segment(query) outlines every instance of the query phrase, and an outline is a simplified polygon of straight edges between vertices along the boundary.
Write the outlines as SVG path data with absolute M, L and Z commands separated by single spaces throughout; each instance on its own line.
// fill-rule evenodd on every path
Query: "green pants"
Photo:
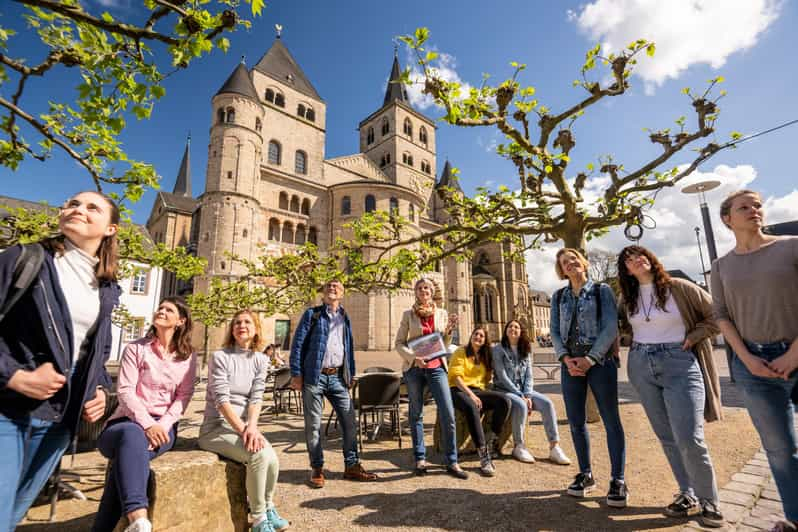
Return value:
M 273 507 L 273 497 L 276 487 L 279 471 L 279 464 L 276 454 L 267 439 L 264 449 L 254 453 L 247 451 L 244 447 L 243 440 L 228 424 L 224 423 L 200 432 L 198 443 L 200 448 L 220 455 L 231 460 L 246 465 L 246 490 L 252 515 L 262 514 L 268 509 Z

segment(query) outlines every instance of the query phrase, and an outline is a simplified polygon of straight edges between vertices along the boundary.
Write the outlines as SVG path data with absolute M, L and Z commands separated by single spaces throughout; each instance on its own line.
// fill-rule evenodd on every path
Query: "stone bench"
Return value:
M 219 458 L 216 454 L 196 449 L 195 440 L 178 440 L 176 448 L 151 461 L 151 472 L 148 490 L 150 502 L 149 515 L 155 532 L 245 532 L 249 530 L 245 484 L 245 469 L 243 465 Z M 114 532 L 122 532 L 127 525 L 127 520 L 123 517 Z
M 467 454 L 476 452 L 476 448 L 469 432 L 466 417 L 461 411 L 455 409 L 456 438 L 458 454 Z M 511 415 L 508 415 L 500 433 L 497 437 L 498 444 L 504 453 L 508 452 L 505 449 L 508 443 L 512 446 L 512 432 Z M 441 442 L 441 433 L 440 424 L 436 422 L 433 434 L 433 446 L 435 451 L 439 453 L 443 453 L 443 448 Z M 492 410 L 484 410 L 481 417 L 484 432 L 487 434 L 490 430 L 490 423 Z M 529 439 L 529 422 L 525 427 L 527 442 Z

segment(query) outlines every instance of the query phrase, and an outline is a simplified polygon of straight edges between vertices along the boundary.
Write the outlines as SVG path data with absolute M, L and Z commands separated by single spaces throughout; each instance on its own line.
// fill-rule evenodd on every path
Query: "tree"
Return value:
M 610 284 L 616 289 L 618 272 L 617 267 L 618 254 L 613 252 L 601 249 L 591 249 L 588 253 L 587 257 L 589 262 L 589 276 L 593 281 Z
M 144 0 L 144 16 L 137 20 L 121 20 L 106 12 L 96 14 L 83 7 L 78 0 L 16 0 L 27 9 L 26 23 L 37 34 L 46 54 L 40 61 L 30 61 L 24 56 L 36 52 L 29 49 L 13 49 L 15 31 L 0 25 L 0 86 L 6 89 L 0 99 L 0 164 L 15 170 L 26 157 L 45 162 L 54 148 L 61 150 L 86 170 L 98 190 L 109 184 L 124 187 L 119 199 L 138 200 L 146 187 L 158 187 L 158 177 L 152 165 L 127 158 L 119 139 L 130 113 L 139 119 L 148 118 L 156 101 L 164 96 L 163 80 L 176 71 L 188 67 L 192 60 L 217 48 L 226 50 L 230 44 L 224 34 L 240 27 L 249 27 L 250 23 L 240 18 L 235 10 L 239 0 Z M 48 76 L 59 66 L 74 70 L 77 94 L 74 102 L 51 101 L 46 112 L 35 114 L 23 100 L 26 90 L 35 79 L 45 83 Z M 263 0 L 246 0 L 255 15 L 263 9 Z M 30 133 L 39 139 L 36 143 L 25 140 Z M 165 56 L 169 58 L 168 73 L 164 71 Z

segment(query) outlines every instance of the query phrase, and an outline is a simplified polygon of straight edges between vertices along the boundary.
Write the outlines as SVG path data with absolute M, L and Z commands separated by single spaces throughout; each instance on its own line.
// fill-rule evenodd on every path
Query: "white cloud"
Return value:
M 413 56 L 408 56 L 408 64 L 413 65 L 410 67 L 412 84 L 407 87 L 408 97 L 412 106 L 421 111 L 426 110 L 435 105 L 433 98 L 430 95 L 422 93 L 424 85 L 424 75 Z M 470 92 L 471 85 L 463 81 L 456 70 L 457 65 L 455 57 L 449 54 L 444 53 L 440 53 L 438 57 L 433 63 L 433 69 L 438 77 L 446 81 L 459 83 L 461 87 L 460 91 L 460 95 L 464 97 Z
M 595 0 L 582 6 L 576 11 L 569 10 L 567 17 L 594 41 L 602 43 L 608 53 L 617 52 L 636 39 L 643 38 L 657 43 L 657 53 L 653 59 L 641 59 L 634 72 L 645 81 L 648 93 L 669 78 L 677 79 L 683 71 L 694 64 L 708 64 L 715 69 L 722 67 L 731 54 L 754 46 L 763 31 L 778 17 L 783 0 Z
M 644 231 L 640 244 L 652 250 L 660 259 L 667 269 L 681 269 L 695 280 L 700 280 L 701 266 L 694 228 L 699 227 L 705 268 L 709 269 L 710 264 L 707 252 L 706 239 L 697 196 L 682 194 L 681 189 L 692 183 L 705 180 L 720 180 L 722 185 L 706 194 L 718 255 L 722 256 L 734 246 L 733 235 L 721 222 L 718 212 L 719 205 L 723 198 L 731 192 L 743 188 L 757 189 L 757 172 L 751 165 L 743 165 L 732 167 L 720 164 L 711 171 L 693 173 L 676 187 L 662 190 L 657 196 L 655 206 L 647 213 L 656 221 L 656 228 Z M 550 293 L 565 283 L 557 278 L 554 268 L 556 250 L 563 246 L 556 244 L 539 251 L 527 252 L 527 268 L 532 286 Z M 794 220 L 798 220 L 798 189 L 780 197 L 767 197 L 765 203 L 766 223 L 771 224 Z M 616 227 L 600 239 L 588 243 L 588 249 L 599 248 L 615 252 L 632 243 L 623 235 L 623 227 Z M 604 188 L 591 182 L 586 189 L 586 198 L 594 198 Z

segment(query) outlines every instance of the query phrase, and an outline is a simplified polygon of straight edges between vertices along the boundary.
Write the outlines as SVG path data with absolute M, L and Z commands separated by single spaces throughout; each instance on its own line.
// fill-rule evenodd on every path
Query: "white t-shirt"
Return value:
M 667 298 L 664 311 L 656 306 L 656 295 L 653 289 L 653 284 L 642 284 L 639 288 L 638 308 L 636 314 L 628 316 L 628 320 L 633 330 L 635 343 L 665 343 L 684 342 L 686 331 L 681 315 L 671 293 Z
M 99 287 L 95 272 L 95 267 L 99 260 L 87 254 L 65 238 L 65 251 L 63 255 L 55 254 L 54 261 L 60 286 L 65 298 L 70 314 L 73 332 L 73 363 L 85 354 L 90 349 L 86 337 L 90 336 L 96 326 L 100 308 Z

